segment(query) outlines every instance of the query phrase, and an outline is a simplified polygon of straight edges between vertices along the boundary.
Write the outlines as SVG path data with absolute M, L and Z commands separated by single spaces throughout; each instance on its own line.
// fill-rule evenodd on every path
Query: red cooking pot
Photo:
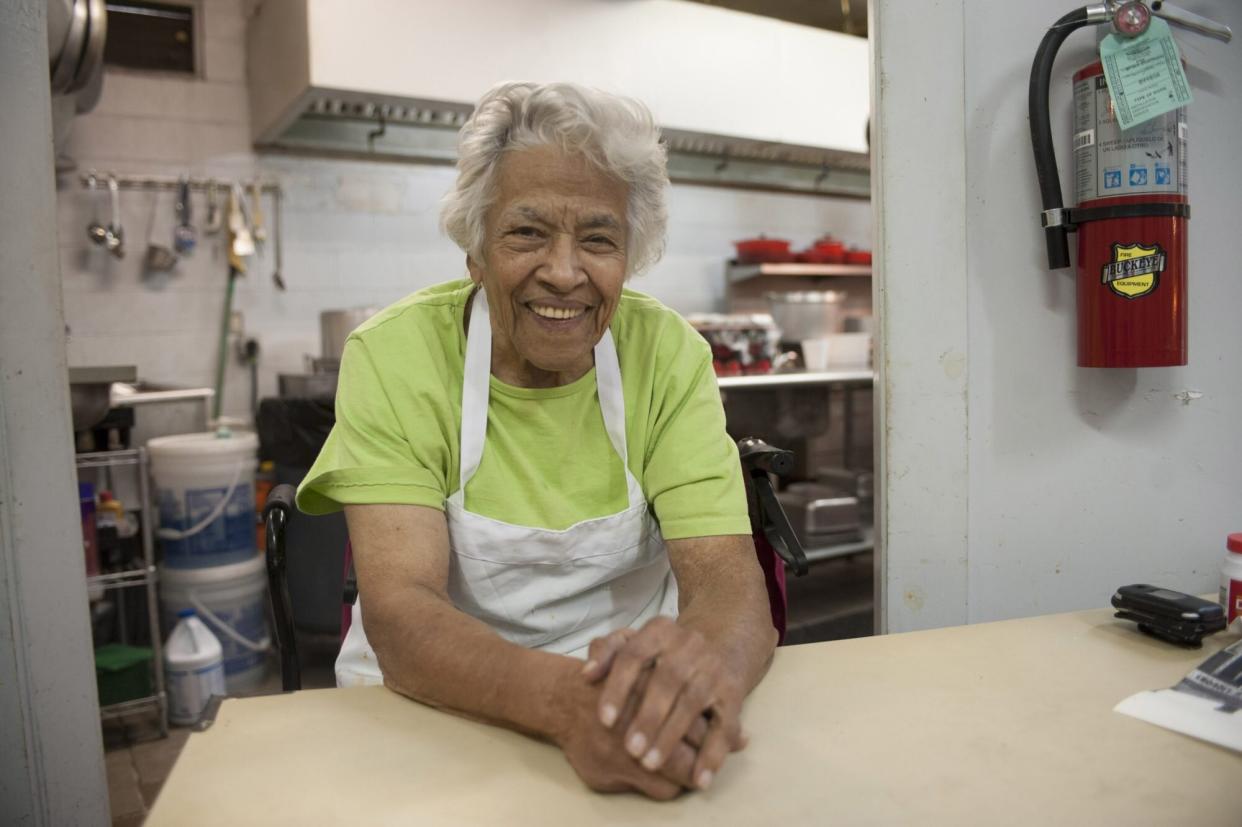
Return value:
M 832 264 L 842 263 L 845 258 L 845 243 L 828 238 L 824 238 L 816 241 L 803 254 L 807 263 Z
M 790 241 L 780 239 L 770 239 L 760 236 L 759 238 L 734 241 L 737 252 L 737 262 L 743 264 L 751 264 L 769 262 L 790 262 L 796 260 L 790 249 Z

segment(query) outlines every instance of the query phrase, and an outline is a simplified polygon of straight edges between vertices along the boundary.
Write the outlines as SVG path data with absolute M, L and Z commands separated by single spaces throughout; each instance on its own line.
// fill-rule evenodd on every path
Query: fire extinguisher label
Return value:
M 1166 269 L 1166 253 L 1159 245 L 1144 246 L 1140 244 L 1112 244 L 1112 260 L 1103 266 L 1102 281 L 1114 293 L 1127 299 L 1136 299 L 1150 294 L 1158 287 L 1160 274 Z
M 1074 85 L 1074 126 L 1075 192 L 1077 204 L 1100 198 L 1149 194 L 1187 194 L 1185 108 L 1180 108 L 1123 131 L 1118 123 L 1104 76 L 1100 74 L 1083 78 Z

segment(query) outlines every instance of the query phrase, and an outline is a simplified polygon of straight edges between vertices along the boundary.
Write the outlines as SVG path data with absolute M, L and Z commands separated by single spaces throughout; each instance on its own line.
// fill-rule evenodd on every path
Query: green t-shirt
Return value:
M 464 313 L 474 285 L 463 279 L 422 290 L 385 309 L 355 331 L 345 346 L 336 401 L 336 424 L 298 493 L 298 507 L 310 514 L 328 513 L 348 504 L 415 504 L 443 509 L 445 499 L 459 487 L 459 433 L 465 346 Z M 611 323 L 622 375 L 630 466 L 668 539 L 751 533 L 737 448 L 728 436 L 708 345 L 679 315 L 650 297 L 626 289 Z M 513 524 L 559 530 L 581 521 L 618 512 L 628 507 L 623 463 L 607 438 L 593 369 L 575 383 L 555 388 L 518 388 L 491 377 L 487 432 L 481 464 L 465 490 L 465 506 L 474 513 Z

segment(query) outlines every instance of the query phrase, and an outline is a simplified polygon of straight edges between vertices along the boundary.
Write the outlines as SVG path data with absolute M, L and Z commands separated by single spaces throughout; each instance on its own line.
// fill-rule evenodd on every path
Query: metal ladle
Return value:
M 178 254 L 190 254 L 196 246 L 197 240 L 196 233 L 191 223 L 192 211 L 189 180 L 184 176 L 178 181 L 177 198 L 175 204 L 175 212 L 178 219 L 178 223 L 174 230 L 174 248 Z
M 261 250 L 268 237 L 264 222 L 262 207 L 262 187 L 257 179 L 251 182 L 251 194 L 250 205 L 251 209 L 250 220 L 251 230 L 254 243 L 257 249 Z
M 216 181 L 213 177 L 208 184 L 207 197 L 207 210 L 204 233 L 208 235 L 215 235 L 221 230 L 223 223 L 223 211 L 218 199 L 218 186 Z
M 149 276 L 155 274 L 168 272 L 176 266 L 179 260 L 178 255 L 167 247 L 156 243 L 154 236 L 155 223 L 159 208 L 160 194 L 157 189 L 154 197 L 147 232 L 147 247 L 144 259 L 144 275 Z
M 124 234 L 121 222 L 121 218 L 119 198 L 119 184 L 114 174 L 108 174 L 108 185 L 111 204 L 111 219 L 105 231 L 104 242 L 107 249 L 117 258 L 124 258 Z
M 96 245 L 104 245 L 107 241 L 107 230 L 99 220 L 98 189 L 97 191 L 98 182 L 96 176 L 92 174 L 88 178 L 88 184 L 91 203 L 92 219 L 87 228 L 88 237 Z
M 286 290 L 286 285 L 282 273 L 282 247 L 281 243 L 282 227 L 282 191 L 278 186 L 273 193 L 274 204 L 273 209 L 273 240 L 275 252 L 275 268 L 272 275 L 273 282 L 278 289 L 282 291 Z

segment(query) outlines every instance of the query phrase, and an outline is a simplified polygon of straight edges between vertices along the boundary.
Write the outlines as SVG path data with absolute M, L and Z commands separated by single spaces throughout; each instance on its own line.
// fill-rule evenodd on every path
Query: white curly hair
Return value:
M 483 261 L 484 217 L 494 200 L 499 160 L 509 151 L 552 145 L 570 153 L 581 153 L 603 171 L 628 185 L 627 276 L 640 273 L 658 261 L 664 251 L 667 222 L 667 153 L 648 107 L 636 100 L 569 83 L 504 82 L 484 94 L 458 136 L 458 175 L 454 188 L 442 199 L 441 226 L 449 237 L 470 256 Z

